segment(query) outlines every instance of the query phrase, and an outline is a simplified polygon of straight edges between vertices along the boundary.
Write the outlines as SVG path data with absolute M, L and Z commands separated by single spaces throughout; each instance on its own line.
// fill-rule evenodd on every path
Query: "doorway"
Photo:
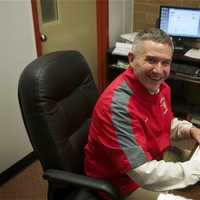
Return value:
M 40 37 L 42 36 L 43 40 L 41 44 L 41 55 L 46 54 L 54 51 L 63 50 L 77 50 L 81 52 L 86 59 L 90 66 L 95 80 L 97 83 L 97 35 L 96 12 L 96 1 L 92 0 L 32 0 L 32 4 L 36 7 L 36 10 L 32 12 L 37 12 L 38 23 L 39 27 Z

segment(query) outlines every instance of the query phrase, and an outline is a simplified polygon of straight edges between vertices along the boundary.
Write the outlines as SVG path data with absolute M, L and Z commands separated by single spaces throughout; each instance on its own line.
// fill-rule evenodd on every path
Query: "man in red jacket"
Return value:
M 88 176 L 108 181 L 118 188 L 121 194 L 129 199 L 146 199 L 151 200 L 156 199 L 158 195 L 157 191 L 164 191 L 181 188 L 194 184 L 200 179 L 200 160 L 181 162 L 165 162 L 162 158 L 164 153 L 170 146 L 170 139 L 194 138 L 200 144 L 200 130 L 192 126 L 192 124 L 186 121 L 181 121 L 174 117 L 172 112 L 170 98 L 170 87 L 164 82 L 168 77 L 170 72 L 170 68 L 173 52 L 173 44 L 170 38 L 162 31 L 156 28 L 152 28 L 143 31 L 138 34 L 133 44 L 133 50 L 129 54 L 129 68 L 116 78 L 106 89 L 100 97 L 95 107 L 89 131 L 88 142 L 85 148 L 85 170 Z

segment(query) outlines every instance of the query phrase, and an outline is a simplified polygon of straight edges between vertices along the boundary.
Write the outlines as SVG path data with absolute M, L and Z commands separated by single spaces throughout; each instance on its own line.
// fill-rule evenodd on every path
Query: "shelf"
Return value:
M 175 74 L 170 74 L 169 79 L 180 80 L 193 83 L 198 84 L 200 84 L 200 77 L 194 77 L 189 75 L 183 74 L 177 74 L 173 73 Z M 123 64 L 119 64 L 115 63 L 117 64 L 111 64 L 107 67 L 114 69 L 113 70 L 121 69 L 122 71 L 126 69 L 127 69 L 128 66 L 127 65 L 123 66 Z
M 127 61 L 126 63 L 124 60 L 117 60 L 117 62 L 113 64 L 109 65 L 109 67 L 113 68 L 113 71 L 115 68 L 119 68 L 124 70 L 127 69 L 129 65 Z
M 125 67 L 120 65 L 114 64 L 113 64 L 109 66 L 110 68 L 117 69 L 121 69 L 123 72 L 126 68 Z
M 172 73 L 169 78 L 177 80 L 180 80 L 193 83 L 200 84 L 200 77 L 190 76 L 191 75 L 176 73 L 178 74 Z

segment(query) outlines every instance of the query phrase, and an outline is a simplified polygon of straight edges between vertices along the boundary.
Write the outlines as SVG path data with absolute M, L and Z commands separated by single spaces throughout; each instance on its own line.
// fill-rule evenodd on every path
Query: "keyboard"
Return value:
M 174 61 L 171 65 L 171 72 L 175 72 L 173 73 L 178 74 L 188 75 L 193 77 L 197 77 L 200 78 L 200 69 L 199 67 L 183 63 L 174 63 Z

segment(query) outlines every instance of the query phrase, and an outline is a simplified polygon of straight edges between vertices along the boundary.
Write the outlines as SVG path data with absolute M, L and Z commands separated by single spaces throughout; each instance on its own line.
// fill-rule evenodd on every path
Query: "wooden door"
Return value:
M 43 38 L 42 47 L 42 54 L 44 54 L 55 51 L 60 50 L 77 50 L 81 52 L 85 57 L 89 64 L 93 73 L 95 79 L 97 80 L 97 38 L 96 15 L 96 1 L 92 0 L 37 0 L 37 7 L 39 23 L 40 33 Z

